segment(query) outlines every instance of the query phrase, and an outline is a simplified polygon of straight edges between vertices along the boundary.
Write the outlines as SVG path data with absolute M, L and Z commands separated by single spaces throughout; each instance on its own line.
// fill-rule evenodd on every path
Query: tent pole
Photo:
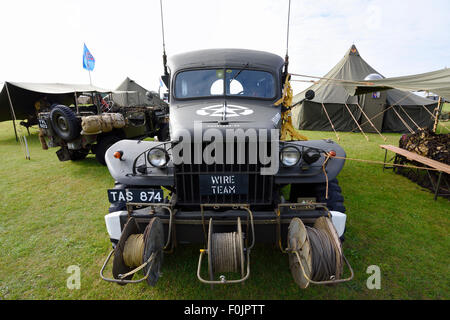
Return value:
M 369 141 L 369 138 L 368 137 L 364 132 L 358 122 L 355 118 L 348 106 L 346 102 L 345 104 L 345 108 L 346 107 L 349 113 L 353 119 L 355 123 L 356 123 L 362 134 L 363 134 L 367 141 Z
M 76 109 L 76 112 L 78 116 L 79 114 L 79 107 L 78 105 L 76 92 L 74 92 L 74 101 Z
M 422 131 L 422 128 L 419 126 L 418 125 L 409 115 L 403 108 L 400 104 L 399 106 L 402 110 L 412 122 L 418 129 L 420 131 Z
M 14 130 L 15 134 L 16 142 L 19 142 L 18 136 L 15 123 L 16 118 L 15 115 L 13 106 L 8 87 L 8 83 L 6 82 L 5 81 L 5 86 L 9 102 L 10 106 L 11 118 L 12 118 Z
M 407 124 L 404 120 L 395 109 L 394 107 L 393 110 L 395 114 L 396 114 L 405 126 L 410 132 L 411 134 L 415 134 L 415 130 L 414 132 Z
M 21 137 L 18 136 L 15 123 L 16 119 L 11 97 L 9 91 L 8 84 L 9 83 L 5 82 L 5 85 L 9 102 L 10 106 L 10 110 L 12 115 L 13 124 L 15 133 L 16 139 L 20 144 L 25 154 L 26 159 L 30 160 L 28 155 L 27 154 L 27 147 L 25 147 Z M 19 130 L 20 132 L 20 127 Z
M 426 105 L 422 105 L 423 107 L 430 115 L 431 116 L 433 117 L 433 120 L 435 120 L 435 115 L 434 117 L 433 113 L 430 112 L 425 106 Z
M 338 141 L 340 141 L 340 138 L 335 129 L 334 125 L 331 120 L 325 107 L 323 103 L 321 103 L 326 115 L 333 130 L 336 136 Z
M 377 118 L 385 113 L 390 109 L 392 108 L 399 103 L 404 100 L 412 94 L 412 92 L 408 92 L 408 94 L 404 97 L 397 101 L 393 104 L 388 107 L 384 110 L 373 117 L 370 119 L 373 120 Z M 362 124 L 362 126 L 363 126 L 369 122 L 367 121 Z M 353 130 L 352 131 L 353 133 Z
M 363 109 L 359 104 L 358 102 L 357 105 L 360 109 L 362 113 L 368 121 L 370 124 L 383 139 L 386 143 L 387 139 L 387 138 L 381 134 L 379 130 L 377 129 L 373 123 L 366 114 L 363 110 Z
M 439 120 L 439 117 L 441 113 L 442 105 L 441 106 L 442 99 L 443 98 L 439 97 L 438 105 L 437 106 L 435 111 L 436 111 L 435 121 L 434 124 L 433 128 L 433 132 L 436 133 Z

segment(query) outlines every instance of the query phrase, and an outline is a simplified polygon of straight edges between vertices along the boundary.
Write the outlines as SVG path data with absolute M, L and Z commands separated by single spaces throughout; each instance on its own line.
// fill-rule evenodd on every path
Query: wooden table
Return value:
M 386 168 L 394 168 L 396 167 L 386 167 L 387 155 L 388 151 L 394 152 L 396 155 L 400 155 L 405 157 L 409 160 L 418 162 L 424 164 L 424 165 L 434 169 L 439 172 L 438 180 L 436 186 L 430 178 L 431 183 L 435 189 L 435 201 L 439 195 L 439 190 L 441 183 L 443 174 L 450 174 L 450 165 L 431 159 L 395 146 L 389 145 L 380 145 L 381 148 L 385 150 L 385 156 L 383 170 Z

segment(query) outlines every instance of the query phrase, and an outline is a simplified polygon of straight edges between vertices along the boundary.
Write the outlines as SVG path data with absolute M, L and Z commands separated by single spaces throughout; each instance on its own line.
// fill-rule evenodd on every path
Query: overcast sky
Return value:
M 162 69 L 162 42 L 159 0 L 110 0 L 106 1 L 94 0 L 85 1 L 55 0 L 2 0 L 0 14 L 0 33 L 2 37 L 2 47 L 0 53 L 0 81 L 37 82 L 89 83 L 88 72 L 82 68 L 82 53 L 84 42 L 97 61 L 92 76 L 93 85 L 114 90 L 127 75 L 150 90 L 157 90 Z M 321 76 L 327 73 L 343 56 L 354 42 L 364 59 L 386 77 L 414 74 L 450 67 L 450 0 L 291 0 L 291 27 L 289 49 L 291 72 Z M 163 0 L 166 47 L 167 55 L 204 48 L 242 48 L 268 51 L 284 57 L 286 50 L 286 35 L 288 0 Z M 296 84 L 295 88 L 298 92 L 306 84 Z

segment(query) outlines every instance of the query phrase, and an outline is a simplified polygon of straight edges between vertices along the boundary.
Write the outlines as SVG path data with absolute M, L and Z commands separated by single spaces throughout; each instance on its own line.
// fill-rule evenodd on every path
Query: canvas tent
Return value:
M 50 104 L 54 103 L 70 105 L 74 103 L 77 96 L 83 93 L 106 93 L 111 91 L 90 85 L 78 84 L 46 83 L 31 83 L 5 82 L 0 93 L 0 122 L 3 121 L 13 120 L 13 124 L 17 140 L 16 126 L 15 121 L 19 119 L 22 120 L 28 120 L 27 124 L 33 124 L 37 123 L 37 115 L 35 107 L 35 103 L 39 100 L 45 97 Z
M 44 83 L 31 83 L 5 82 L 0 93 L 0 121 L 4 121 L 16 119 L 28 119 L 36 115 L 36 111 L 34 107 L 34 103 L 45 96 L 50 103 L 73 104 L 75 99 L 75 95 L 93 92 L 106 93 L 111 91 L 90 85 L 52 83 L 48 84 Z
M 312 86 L 294 97 L 292 115 L 294 124 L 298 129 L 324 131 L 349 131 L 360 130 L 364 132 L 388 132 L 409 133 L 423 127 L 432 128 L 434 121 L 434 112 L 438 102 L 429 99 L 423 98 L 413 93 L 395 89 L 356 96 L 350 95 L 343 80 L 358 81 L 363 81 L 367 76 L 376 74 L 384 78 L 361 57 L 357 48 L 353 45 L 338 64 L 327 74 Z M 305 100 L 305 93 L 309 90 L 314 90 L 315 97 L 312 101 Z
M 153 106 L 157 105 L 161 103 L 157 93 L 152 93 L 152 97 L 148 97 L 147 92 L 151 92 L 134 81 L 127 77 L 116 89 L 116 90 L 112 95 L 112 99 L 116 105 L 121 106 L 133 107 L 134 106 Z

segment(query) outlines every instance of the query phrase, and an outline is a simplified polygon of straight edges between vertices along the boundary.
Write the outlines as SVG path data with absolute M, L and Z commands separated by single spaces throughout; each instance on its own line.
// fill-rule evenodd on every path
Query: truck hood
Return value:
M 197 127 L 201 125 L 203 131 L 214 128 L 225 131 L 227 129 L 241 129 L 245 130 L 250 128 L 257 129 L 279 129 L 281 126 L 281 108 L 273 106 L 273 102 L 262 101 L 252 102 L 237 100 L 228 101 L 220 100 L 213 100 L 209 101 L 199 101 L 180 104 L 172 104 L 170 110 L 170 131 L 172 139 L 176 139 L 181 135 L 181 131 L 186 132 L 187 129 L 193 135 L 194 123 Z

